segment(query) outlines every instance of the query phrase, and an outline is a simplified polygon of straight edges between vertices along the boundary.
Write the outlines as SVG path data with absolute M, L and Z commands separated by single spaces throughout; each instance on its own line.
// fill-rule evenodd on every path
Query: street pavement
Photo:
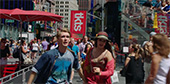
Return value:
M 74 76 L 73 80 L 73 84 L 83 84 L 82 80 L 80 80 L 80 76 L 78 74 L 76 70 Z M 115 70 L 119 72 L 121 69 L 123 67 L 123 63 L 121 63 L 119 58 L 118 57 L 116 65 L 116 69 Z M 120 76 L 120 74 L 118 73 L 119 82 L 113 84 L 125 84 L 125 78 Z M 14 62 L 19 60 L 15 58 L 14 58 L 8 58 L 8 63 L 16 63 Z M 37 62 L 40 57 L 41 56 L 37 56 L 37 58 L 33 61 L 36 62 Z M 27 76 L 26 78 L 28 78 Z M 28 74 L 28 76 L 29 76 L 29 75 Z

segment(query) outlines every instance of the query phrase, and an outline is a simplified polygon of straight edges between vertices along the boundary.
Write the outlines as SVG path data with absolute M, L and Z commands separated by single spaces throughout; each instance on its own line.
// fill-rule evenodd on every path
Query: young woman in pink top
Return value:
M 109 42 L 108 35 L 106 32 L 99 32 L 96 38 L 95 44 L 94 48 L 91 48 L 87 53 L 87 55 L 84 63 L 83 68 L 84 75 L 88 84 L 111 84 L 111 76 L 113 75 L 114 71 L 114 62 L 111 46 Z

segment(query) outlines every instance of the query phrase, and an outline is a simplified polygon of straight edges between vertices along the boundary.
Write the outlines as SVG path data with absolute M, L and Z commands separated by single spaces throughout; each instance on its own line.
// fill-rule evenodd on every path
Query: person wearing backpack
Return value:
M 18 59 L 21 61 L 21 65 L 24 61 L 24 59 L 28 58 L 30 54 L 30 52 L 28 48 L 27 47 L 25 40 L 21 40 L 21 58 Z
M 34 83 L 45 84 L 45 83 L 48 84 L 69 84 L 72 68 L 73 68 L 78 71 L 78 72 L 80 76 L 85 82 L 82 70 L 77 57 L 74 53 L 74 52 L 67 48 L 68 45 L 70 41 L 70 37 L 71 35 L 68 29 L 67 28 L 63 28 L 57 32 L 58 46 L 57 48 L 47 51 L 40 57 L 38 61 L 34 66 L 30 75 L 28 82 L 28 84 L 32 84 L 33 81 L 35 77 L 37 78 L 36 79 Z M 37 75 L 37 77 L 35 76 Z

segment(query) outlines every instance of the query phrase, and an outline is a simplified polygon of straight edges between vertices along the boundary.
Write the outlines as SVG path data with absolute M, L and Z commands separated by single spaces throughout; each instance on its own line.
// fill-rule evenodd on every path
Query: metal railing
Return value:
M 128 36 L 130 35 L 134 37 L 131 40 L 134 38 L 139 42 L 137 43 L 143 43 L 143 41 L 149 40 L 149 33 L 156 30 L 154 27 L 153 29 L 154 25 L 155 12 L 161 14 L 161 12 L 153 9 L 152 11 L 149 7 L 142 6 L 141 4 L 137 3 L 136 4 L 136 0 L 122 0 L 121 4 L 122 14 L 121 31 L 122 35 L 123 39 L 122 40 L 121 38 L 122 44 L 124 40 L 124 44 L 132 42 L 130 41 Z M 170 21 L 170 16 L 169 14 L 169 19 L 166 19 Z M 170 28 L 170 24 L 169 27 L 166 28 Z M 170 32 L 170 29 L 166 29 L 169 30 Z M 163 13 L 162 15 L 164 15 Z
M 22 83 L 22 84 L 26 83 L 26 74 L 28 75 L 30 74 L 27 74 L 30 70 L 31 72 L 31 70 L 33 66 L 34 65 L 31 65 L 27 67 L 16 72 L 4 77 L 0 78 L 0 80 L 1 84 L 4 84 L 15 83 L 13 84 L 18 83 Z M 20 77 L 20 78 L 19 79 L 19 77 Z

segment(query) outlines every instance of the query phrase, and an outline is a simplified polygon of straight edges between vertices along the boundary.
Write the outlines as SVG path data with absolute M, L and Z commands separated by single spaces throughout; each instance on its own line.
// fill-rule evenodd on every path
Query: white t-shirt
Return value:
M 54 49 L 58 47 L 58 45 L 52 45 L 50 48 L 50 50 Z
M 160 62 L 158 71 L 156 76 L 154 80 L 154 84 L 166 84 L 166 77 L 170 68 L 170 53 L 168 56 L 169 58 L 162 58 L 161 62 Z
M 37 43 L 33 43 L 32 46 L 32 50 L 34 50 L 38 51 L 38 44 Z

